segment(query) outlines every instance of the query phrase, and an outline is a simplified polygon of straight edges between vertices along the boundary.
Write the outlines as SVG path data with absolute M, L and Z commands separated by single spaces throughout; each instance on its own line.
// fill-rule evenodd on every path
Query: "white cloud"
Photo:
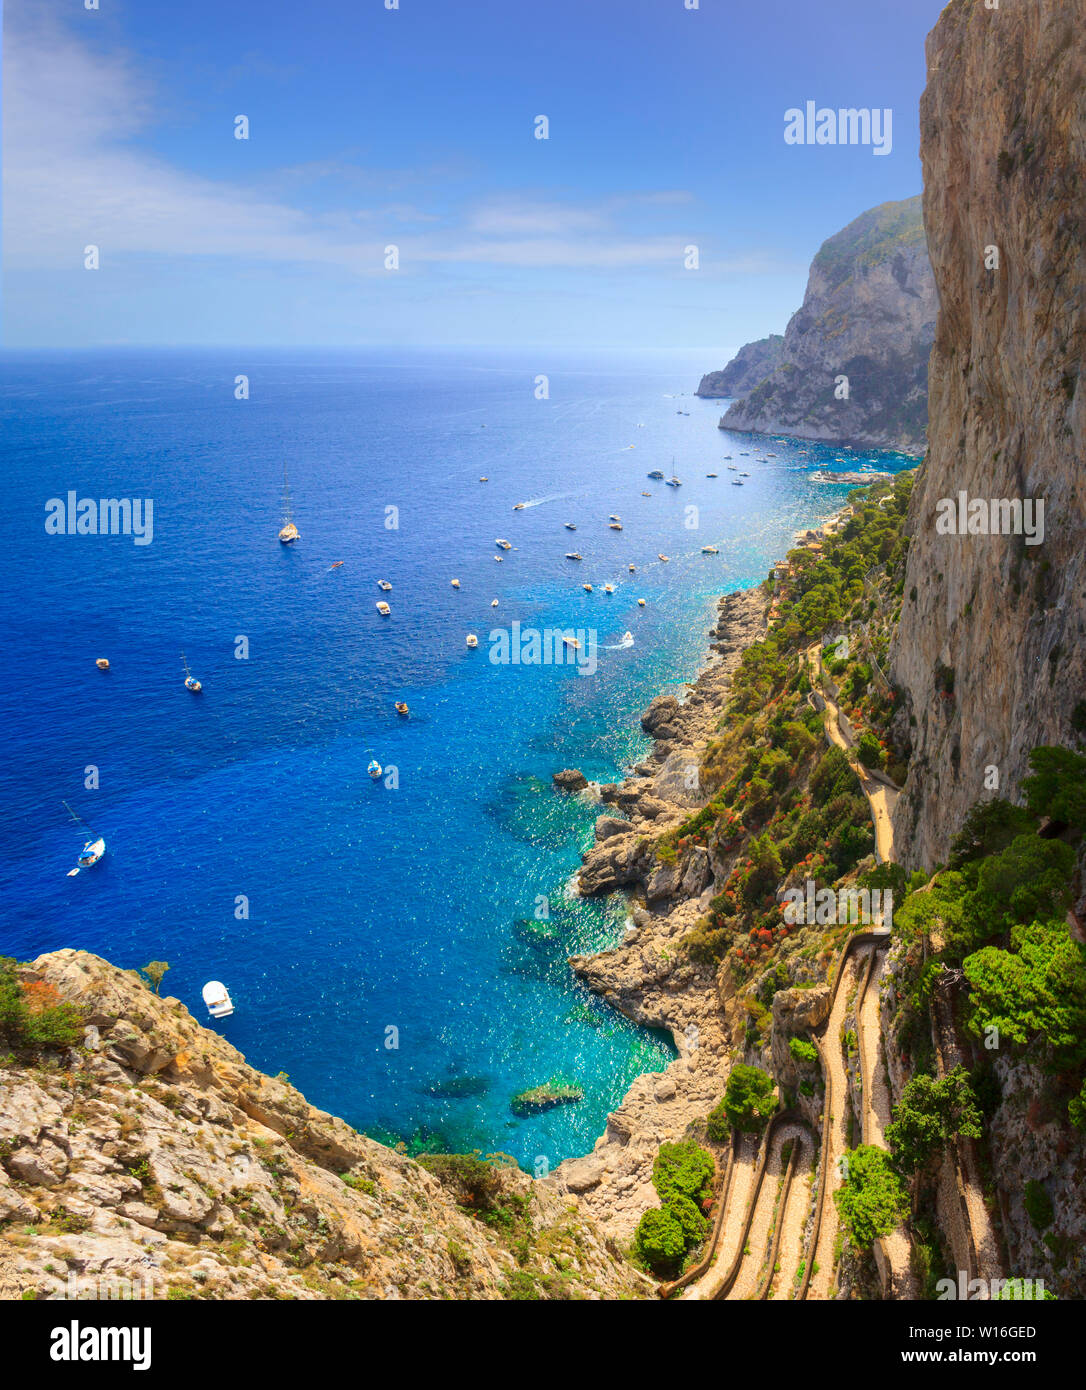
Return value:
M 689 233 L 640 235 L 625 224 L 648 208 L 660 212 L 690 199 L 680 190 L 602 196 L 595 207 L 536 196 L 490 198 L 457 217 L 390 197 L 405 179 L 402 173 L 379 174 L 350 166 L 358 177 L 343 192 L 352 205 L 319 214 L 293 204 L 285 190 L 337 175 L 340 159 L 317 151 L 312 162 L 281 171 L 272 193 L 267 175 L 261 175 L 262 190 L 193 173 L 155 155 L 136 142 L 159 117 L 153 90 L 126 53 L 102 54 L 41 14 L 29 22 L 10 21 L 4 47 L 4 255 L 8 270 L 76 269 L 88 242 L 100 246 L 103 267 L 129 256 L 231 257 L 247 263 L 323 264 L 359 273 L 383 274 L 384 245 L 395 239 L 405 273 L 420 266 L 476 263 L 503 267 L 603 269 L 680 265 Z M 761 258 L 747 258 L 711 269 L 761 271 L 769 268 Z M 373 181 L 373 206 L 358 207 L 358 182 Z

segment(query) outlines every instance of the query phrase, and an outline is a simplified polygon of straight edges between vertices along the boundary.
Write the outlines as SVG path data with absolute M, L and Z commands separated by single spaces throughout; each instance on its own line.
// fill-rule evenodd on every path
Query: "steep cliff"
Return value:
M 925 246 L 920 197 L 870 209 L 824 243 L 812 262 L 804 303 L 788 323 L 777 367 L 744 398 L 732 404 L 721 420 L 722 428 L 849 443 L 923 453 L 925 440 L 927 360 L 932 340 L 936 307 L 935 290 Z M 847 376 L 847 399 L 839 380 Z M 724 372 L 739 366 L 741 355 Z
M 778 333 L 744 345 L 724 369 L 704 374 L 695 394 L 704 398 L 732 398 L 741 396 L 752 390 L 775 371 L 780 362 L 785 338 Z
M 1080 374 L 1086 342 L 1086 212 L 1081 190 L 1086 158 L 1086 67 L 1080 33 L 1086 5 L 1049 0 L 994 10 L 954 0 L 927 39 L 929 81 L 921 105 L 925 225 L 940 303 L 929 382 L 929 452 L 909 513 L 911 539 L 900 627 L 891 651 L 891 678 L 907 697 L 901 727 L 914 744 L 910 775 L 894 821 L 910 867 L 939 861 L 968 808 L 983 795 L 1014 796 L 1030 749 L 1040 743 L 1076 744 L 1086 716 L 1086 473 L 1083 469 L 1086 397 Z M 1028 545 L 1026 535 L 937 534 L 938 503 L 962 492 L 970 499 L 1044 499 L 1043 543 Z
M 0 1045 L 0 1298 L 116 1297 L 119 1280 L 156 1299 L 455 1299 L 645 1297 L 652 1290 L 577 1211 L 576 1202 L 508 1165 L 467 1158 L 426 1160 L 427 1167 L 362 1136 L 339 1119 L 313 1108 L 293 1086 L 255 1071 L 223 1037 L 200 1026 L 176 999 L 158 997 L 137 976 L 82 952 L 63 949 L 18 970 L 3 962 Z M 13 1033 L 11 1002 L 21 989 L 34 1018 L 57 1016 L 52 1043 L 27 1051 Z M 58 1047 L 57 1039 L 73 1021 L 79 1044 Z

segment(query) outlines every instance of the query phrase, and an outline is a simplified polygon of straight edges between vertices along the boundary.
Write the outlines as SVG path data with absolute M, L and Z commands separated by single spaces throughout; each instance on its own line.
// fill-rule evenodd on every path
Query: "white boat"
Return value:
M 682 486 L 681 480 L 674 476 L 665 480 L 665 485 L 675 488 Z
M 615 514 L 609 514 L 609 522 L 620 522 L 621 519 L 619 515 Z
M 658 560 L 665 563 L 669 562 L 669 558 L 666 554 L 658 553 Z
M 576 524 L 568 522 L 564 524 L 566 529 L 573 531 L 577 530 Z
M 460 589 L 461 585 L 458 578 L 453 578 L 451 581 L 451 586 L 455 589 Z
M 378 583 L 378 587 L 385 592 L 391 591 L 392 587 L 391 583 L 386 580 L 380 580 Z
M 590 593 L 593 592 L 593 587 L 591 583 L 586 583 L 582 586 L 585 591 Z
M 604 585 L 604 592 L 608 594 L 614 594 L 614 589 L 612 584 L 608 583 Z
M 638 606 L 642 607 L 646 606 L 646 601 L 642 598 L 637 599 Z
M 652 496 L 651 492 L 646 491 L 642 491 L 641 494 L 644 497 L 650 497 Z
M 623 643 L 626 645 L 632 645 L 634 641 L 633 635 L 630 631 L 626 631 L 623 636 Z
M 230 1016 L 234 1011 L 234 1005 L 225 985 L 218 981 L 210 981 L 203 986 L 202 997 L 211 1017 L 218 1019 Z
M 104 671 L 108 671 L 110 668 L 110 661 L 106 658 L 98 658 L 95 663 L 97 668 Z
M 569 560 L 581 561 L 583 557 L 578 552 L 569 552 L 564 556 Z
M 663 480 L 665 477 L 664 473 L 658 469 L 656 469 L 649 472 L 647 476 L 652 479 L 659 480 Z
M 383 774 L 383 768 L 377 760 L 373 758 L 367 766 L 367 772 L 371 779 L 376 780 L 380 779 Z
M 512 547 L 510 541 L 499 538 L 494 541 L 496 546 L 503 550 L 510 550 Z
M 636 566 L 631 563 L 628 567 L 628 571 L 632 573 L 636 571 Z
M 488 482 L 488 477 L 486 476 L 481 476 L 479 479 L 480 482 Z
M 706 474 L 706 478 L 715 478 L 719 475 L 715 472 L 711 472 Z
M 702 554 L 718 554 L 719 552 L 718 548 L 712 545 L 702 546 Z
M 90 838 L 86 839 L 77 858 L 77 866 L 68 871 L 68 876 L 77 876 L 82 869 L 92 867 L 98 863 L 105 854 L 106 846 L 103 838 L 95 835 L 91 829 L 72 809 L 66 801 L 62 803 L 77 824 L 83 826 Z
M 384 600 L 376 602 L 376 610 L 383 616 L 389 616 L 391 611 L 390 606 Z
M 526 504 L 522 502 L 517 502 L 519 503 L 513 505 L 513 510 L 522 510 L 526 508 Z
M 183 652 L 181 652 L 181 659 L 185 669 L 186 674 L 184 682 L 185 688 L 193 693 L 198 693 L 202 691 L 202 685 L 200 681 L 192 676 Z
M 466 638 L 466 645 L 472 649 L 477 648 L 478 644 L 478 639 L 476 635 L 469 633 Z
M 497 607 L 499 602 L 497 598 L 496 598 L 491 601 L 491 608 Z
M 297 528 L 292 519 L 292 509 L 287 470 L 284 464 L 283 498 L 283 524 L 278 534 L 279 541 L 284 544 L 290 544 L 297 541 L 300 537 Z
M 610 522 L 609 525 L 609 529 L 620 531 L 623 529 L 622 525 L 617 522 Z
M 579 650 L 581 648 L 581 644 L 579 640 L 575 638 L 563 635 L 562 640 L 565 645 L 575 650 Z

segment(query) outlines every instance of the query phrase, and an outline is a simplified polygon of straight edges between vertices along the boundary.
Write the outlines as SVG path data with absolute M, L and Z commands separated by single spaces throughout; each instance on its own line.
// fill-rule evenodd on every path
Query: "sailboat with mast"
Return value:
M 81 870 L 91 867 L 98 863 L 105 853 L 106 847 L 104 839 L 96 835 L 72 809 L 65 800 L 63 804 L 75 823 L 82 826 L 89 837 L 85 841 L 82 849 L 77 859 L 77 866 L 68 871 L 68 877 L 77 876 Z
M 193 693 L 198 693 L 202 691 L 202 683 L 192 675 L 184 654 L 182 651 L 181 658 L 186 674 L 184 684 L 186 689 Z
M 283 499 L 283 524 L 278 535 L 279 541 L 283 544 L 291 544 L 300 538 L 298 530 L 292 518 L 292 507 L 287 468 L 284 464 Z

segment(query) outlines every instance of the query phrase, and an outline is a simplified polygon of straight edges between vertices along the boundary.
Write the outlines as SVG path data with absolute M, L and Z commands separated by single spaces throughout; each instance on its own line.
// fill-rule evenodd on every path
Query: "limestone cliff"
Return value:
M 732 403 L 720 422 L 722 428 L 799 437 L 923 453 L 925 440 L 927 360 L 932 340 L 936 306 L 934 285 L 925 245 L 919 197 L 870 209 L 824 243 L 812 262 L 804 303 L 788 323 L 777 366 L 741 400 Z M 847 376 L 847 400 L 838 380 Z M 742 353 L 724 372 L 738 367 Z
M 785 338 L 779 334 L 774 334 L 744 345 L 724 369 L 704 374 L 695 394 L 703 398 L 735 398 L 752 390 L 775 371 L 780 362 Z
M 900 627 L 891 652 L 892 678 L 905 694 L 914 756 L 894 824 L 910 867 L 938 862 L 970 805 L 994 791 L 985 769 L 998 768 L 998 794 L 1013 797 L 1034 744 L 1075 744 L 1086 708 L 1086 470 L 1086 394 L 1080 374 L 1086 343 L 1086 211 L 1081 190 L 1086 157 L 1086 60 L 1080 33 L 1086 9 L 1080 0 L 1045 0 L 993 10 L 959 0 L 947 6 L 927 42 L 929 80 L 921 105 L 925 224 L 940 306 L 929 373 L 929 454 L 909 510 L 911 538 Z M 1045 499 L 1043 544 L 1027 545 L 1025 535 L 936 534 L 937 503 L 962 491 L 971 499 Z
M 178 1000 L 157 997 L 137 976 L 83 952 L 62 949 L 19 970 L 17 979 L 35 995 L 79 1005 L 86 1046 L 0 1056 L 0 1298 L 115 1297 L 119 1280 L 156 1299 L 384 1299 L 621 1298 L 650 1296 L 651 1288 L 577 1210 L 577 1203 L 509 1166 L 483 1169 L 490 1225 L 472 1215 L 481 1195 L 456 1184 L 456 1164 L 433 1170 L 362 1136 L 342 1121 L 310 1106 L 292 1085 L 260 1074 L 221 1036 L 198 1025 Z

